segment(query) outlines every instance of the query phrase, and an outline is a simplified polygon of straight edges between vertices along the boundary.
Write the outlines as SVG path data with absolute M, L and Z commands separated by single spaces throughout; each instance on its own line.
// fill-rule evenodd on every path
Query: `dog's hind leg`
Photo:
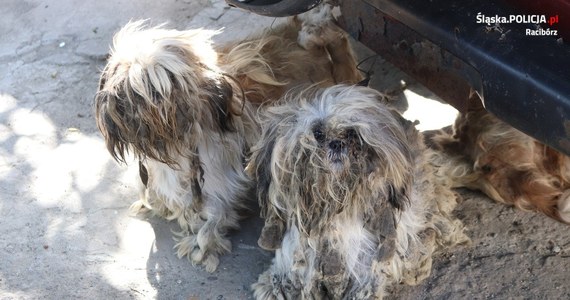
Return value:
M 205 268 L 207 272 L 214 272 L 219 264 L 219 256 L 231 251 L 231 241 L 226 237 L 227 229 L 222 225 L 218 224 L 218 220 L 207 220 L 200 229 L 197 234 L 184 237 L 180 239 L 176 246 L 178 255 L 179 257 L 186 256 L 191 260 L 193 264 L 202 264 Z
M 333 63 L 333 76 L 337 84 L 343 83 L 344 84 L 356 84 L 364 79 L 357 67 L 357 63 L 345 33 L 339 33 L 340 37 L 334 43 L 327 44 L 326 48 L 330 55 Z
M 239 227 L 238 221 L 240 217 L 238 212 L 247 209 L 246 201 L 251 192 L 252 183 L 245 174 L 242 163 L 241 154 L 229 151 L 225 147 L 239 149 L 230 139 L 221 140 L 214 146 L 200 145 L 199 149 L 201 164 L 203 168 L 203 185 L 201 189 L 201 205 L 196 206 L 200 209 L 198 215 L 200 220 L 196 219 L 192 223 L 201 223 L 199 228 L 192 228 L 192 235 L 181 238 L 176 246 L 179 257 L 186 256 L 195 264 L 202 264 L 208 272 L 214 272 L 219 263 L 218 257 L 231 251 L 231 242 L 227 236 L 229 231 Z M 223 155 L 224 159 L 220 159 Z
M 304 48 L 308 50 L 319 48 L 325 48 L 329 55 L 332 63 L 332 74 L 335 84 L 356 84 L 364 78 L 357 68 L 357 62 L 351 47 L 346 33 L 340 28 L 334 24 L 332 12 L 333 8 L 328 4 L 324 4 L 304 14 L 298 16 L 298 20 L 302 24 L 298 39 L 299 44 Z

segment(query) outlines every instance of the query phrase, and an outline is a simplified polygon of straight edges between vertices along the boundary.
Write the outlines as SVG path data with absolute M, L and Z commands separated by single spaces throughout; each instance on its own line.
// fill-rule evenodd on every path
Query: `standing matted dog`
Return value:
M 270 107 L 265 113 L 261 140 L 253 149 L 248 171 L 257 180 L 259 202 L 266 220 L 260 242 L 261 246 L 277 250 L 272 264 L 253 286 L 256 299 L 377 299 L 383 297 L 385 286 L 398 282 L 415 284 L 429 275 L 433 253 L 442 246 L 448 246 L 467 241 L 461 222 L 450 215 L 456 204 L 456 197 L 437 172 L 439 159 L 434 152 L 425 147 L 422 136 L 415 128 L 413 124 L 385 106 L 383 96 L 374 90 L 365 87 L 338 85 L 329 88 L 312 90 L 289 96 L 281 106 Z
M 135 210 L 149 208 L 157 214 L 170 220 L 177 220 L 183 230 L 176 248 L 180 257 L 187 255 L 193 263 L 204 265 L 207 271 L 213 272 L 219 263 L 218 255 L 231 251 L 231 244 L 227 236 L 228 231 L 238 227 L 238 211 L 246 207 L 246 199 L 253 185 L 244 172 L 245 155 L 259 137 L 259 127 L 255 119 L 256 106 L 276 100 L 291 87 L 301 84 L 314 83 L 326 86 L 342 82 L 353 83 L 362 80 L 344 32 L 337 28 L 330 19 L 330 7 L 326 5 L 248 40 L 228 45 L 213 46 L 211 39 L 216 32 L 201 29 L 181 31 L 161 28 L 145 28 L 143 21 L 127 24 L 114 38 L 113 48 L 107 65 L 102 73 L 95 101 L 97 124 L 105 139 L 108 150 L 117 161 L 125 163 L 127 153 L 132 153 L 139 159 L 141 178 L 143 182 L 141 201 L 133 206 Z

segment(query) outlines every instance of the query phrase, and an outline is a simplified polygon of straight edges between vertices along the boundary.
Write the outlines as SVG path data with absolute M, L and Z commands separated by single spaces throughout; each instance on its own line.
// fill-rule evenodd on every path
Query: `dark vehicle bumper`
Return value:
M 482 0 L 433 0 L 429 1 L 407 0 L 340 0 L 341 13 L 340 24 L 349 34 L 416 79 L 460 111 L 466 110 L 470 91 L 475 90 L 481 97 L 487 110 L 514 127 L 563 152 L 570 156 L 570 46 L 562 41 L 560 31 L 557 36 L 547 35 L 543 36 L 527 35 L 527 29 L 534 30 L 540 29 L 534 24 L 525 23 L 491 24 L 478 22 L 478 15 L 487 17 L 518 15 L 524 14 L 501 1 Z M 570 17 L 562 7 L 557 22 L 568 24 Z M 553 30 L 548 24 L 540 24 L 542 30 Z

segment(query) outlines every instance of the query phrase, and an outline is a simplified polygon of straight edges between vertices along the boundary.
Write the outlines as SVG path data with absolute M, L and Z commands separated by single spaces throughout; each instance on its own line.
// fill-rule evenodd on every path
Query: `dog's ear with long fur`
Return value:
M 121 119 L 125 114 L 125 107 L 119 104 L 117 100 L 118 95 L 114 95 L 112 92 L 103 90 L 108 76 L 108 65 L 103 72 L 99 81 L 99 89 L 94 98 L 96 121 L 97 125 L 105 140 L 107 149 L 114 159 L 119 162 L 125 162 L 125 157 L 129 149 L 129 142 L 127 137 L 123 133 L 125 130 Z
M 272 179 L 271 170 L 271 162 L 273 154 L 273 150 L 278 136 L 278 124 L 270 121 L 263 129 L 262 136 L 258 143 L 253 147 L 251 157 L 246 170 L 251 178 L 256 181 L 257 189 L 257 196 L 261 212 L 261 217 L 265 218 L 265 223 L 258 241 L 260 247 L 267 250 L 274 250 L 280 247 L 285 230 L 285 222 L 269 204 L 270 200 L 270 192 Z
M 417 121 L 413 122 L 406 119 L 398 112 L 394 110 L 390 110 L 391 114 L 400 125 L 403 130 L 406 146 L 402 150 L 410 161 L 409 163 L 414 164 L 413 157 L 421 157 L 421 153 L 426 149 L 421 133 L 416 129 Z M 409 203 L 410 199 L 411 187 L 414 175 L 411 170 L 403 170 L 403 179 L 401 184 L 396 184 L 392 182 L 388 182 L 385 188 L 387 201 L 394 208 L 398 210 L 404 210 Z
M 237 98 L 234 94 L 234 88 L 226 78 L 225 76 L 220 76 L 216 78 L 208 80 L 203 84 L 205 92 L 207 90 L 206 103 L 211 106 L 212 121 L 218 127 L 219 131 L 223 133 L 236 131 L 235 125 L 233 121 L 233 118 L 240 115 L 243 108 L 243 102 L 245 97 L 242 94 L 241 98 Z M 241 101 L 236 101 L 237 99 L 241 99 Z

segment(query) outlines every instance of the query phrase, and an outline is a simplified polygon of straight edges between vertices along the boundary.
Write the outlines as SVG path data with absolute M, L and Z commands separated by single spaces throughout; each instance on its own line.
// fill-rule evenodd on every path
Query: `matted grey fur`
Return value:
M 455 195 L 438 175 L 432 161 L 433 152 L 425 147 L 422 137 L 413 124 L 385 106 L 383 96 L 373 89 L 355 86 L 337 85 L 323 89 L 312 89 L 287 97 L 280 106 L 271 107 L 265 112 L 261 140 L 254 146 L 248 172 L 257 180 L 259 202 L 266 221 L 259 244 L 264 247 L 277 249 L 271 266 L 253 286 L 256 299 L 372 299 L 381 298 L 387 285 L 397 282 L 415 284 L 429 275 L 433 253 L 439 249 L 467 241 L 461 222 L 450 215 L 456 204 Z

